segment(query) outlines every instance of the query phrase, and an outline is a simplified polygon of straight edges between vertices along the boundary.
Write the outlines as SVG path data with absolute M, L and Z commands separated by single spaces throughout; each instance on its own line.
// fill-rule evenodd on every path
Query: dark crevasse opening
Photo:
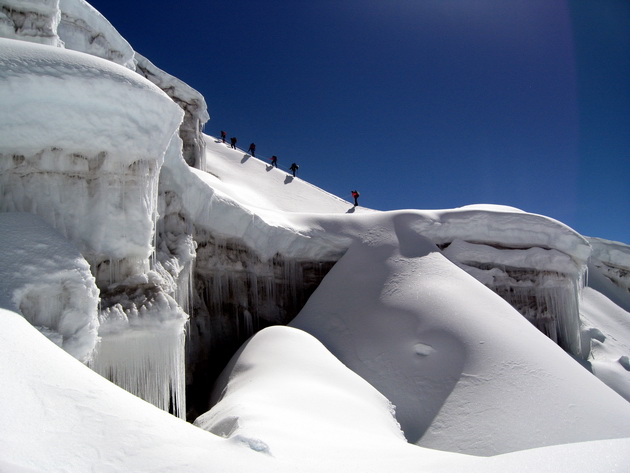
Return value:
M 186 394 L 187 420 L 192 421 L 210 408 L 210 394 L 215 381 L 231 358 L 246 340 L 260 330 L 271 325 L 288 324 L 300 311 L 335 262 L 331 261 L 309 261 L 286 258 L 278 255 L 267 261 L 262 260 L 253 252 L 236 240 L 217 238 L 209 234 L 199 233 L 194 237 L 197 242 L 197 254 L 193 271 L 192 304 L 186 346 Z

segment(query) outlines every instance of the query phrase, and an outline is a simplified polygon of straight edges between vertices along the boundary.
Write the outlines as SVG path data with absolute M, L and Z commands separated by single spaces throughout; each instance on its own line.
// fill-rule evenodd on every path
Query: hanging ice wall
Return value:
M 190 325 L 190 338 L 187 346 L 188 360 L 187 366 L 188 404 L 192 418 L 208 409 L 209 393 L 215 378 L 243 342 L 257 331 L 270 325 L 286 324 L 294 318 L 334 263 L 333 261 L 315 262 L 286 258 L 279 255 L 267 260 L 262 259 L 238 240 L 215 237 L 205 232 L 198 231 L 195 236 L 198 245 L 194 274 L 194 303 Z
M 154 248 L 158 177 L 165 153 L 183 117 L 183 111 L 159 88 L 129 69 L 106 60 L 67 50 L 23 42 L 0 39 L 0 156 L 0 212 L 35 212 L 76 245 L 90 265 L 101 294 L 99 336 L 101 340 L 91 364 L 95 369 L 132 392 L 164 408 L 183 416 L 185 412 L 184 377 L 184 328 L 187 316 L 170 294 L 175 292 L 166 275 L 151 258 Z
M 186 414 L 185 391 L 185 329 L 188 317 L 173 299 L 161 291 L 156 281 L 160 277 L 151 271 L 145 281 L 131 281 L 123 288 L 118 286 L 119 294 L 110 294 L 107 300 L 114 304 L 102 310 L 99 317 L 101 341 L 90 365 L 92 369 L 121 387 L 162 409 L 184 419 Z
M 585 277 L 586 266 L 577 262 L 566 254 L 554 249 L 532 248 L 523 249 L 511 248 L 498 248 L 478 243 L 474 244 L 459 240 L 455 240 L 442 251 L 446 256 L 511 304 L 535 326 L 567 351 L 577 356 L 583 356 L 580 337 L 579 300 Z
M 146 272 L 153 241 L 157 191 L 157 178 L 167 147 L 183 116 L 182 110 L 155 86 L 132 71 L 108 61 L 75 52 L 23 42 L 0 39 L 3 44 L 0 60 L 0 98 L 7 113 L 0 113 L 0 211 L 22 211 L 36 213 L 76 244 L 91 265 L 98 268 L 95 273 L 99 287 L 136 273 Z

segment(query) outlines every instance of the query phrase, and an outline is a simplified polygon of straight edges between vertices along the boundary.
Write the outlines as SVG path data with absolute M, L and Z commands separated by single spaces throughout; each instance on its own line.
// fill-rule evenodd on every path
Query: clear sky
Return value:
M 211 117 L 204 131 L 216 137 L 222 129 L 245 147 L 255 141 L 258 156 L 278 155 L 280 166 L 288 167 L 293 160 L 300 165 L 298 176 L 351 201 L 350 189 L 361 191 L 360 204 L 382 210 L 410 208 L 427 209 L 452 208 L 481 202 L 509 205 L 560 220 L 583 234 L 630 243 L 630 3 L 626 0 L 190 0 L 181 2 L 154 0 L 90 0 L 139 53 L 205 95 Z

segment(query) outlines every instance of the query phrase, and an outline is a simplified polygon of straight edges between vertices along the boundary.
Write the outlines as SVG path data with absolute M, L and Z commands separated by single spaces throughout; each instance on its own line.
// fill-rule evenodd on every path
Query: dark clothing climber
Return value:
M 236 147 L 237 139 L 234 137 L 233 136 L 230 140 L 231 146 L 231 148 L 236 149 Z
M 227 142 L 226 141 L 226 133 L 225 131 L 221 131 L 221 138 L 223 143 Z
M 296 173 L 296 172 L 299 168 L 299 167 L 296 163 L 292 163 L 292 164 L 289 169 L 291 170 L 294 177 L 295 177 Z
M 277 158 L 274 154 L 271 158 L 271 165 L 277 168 Z
M 354 199 L 354 206 L 358 206 L 358 198 L 360 195 L 358 191 L 356 190 L 352 190 L 351 192 L 352 196 Z
M 255 151 L 256 147 L 255 143 L 251 143 L 249 147 L 248 152 L 249 154 L 250 152 L 251 156 L 255 157 Z

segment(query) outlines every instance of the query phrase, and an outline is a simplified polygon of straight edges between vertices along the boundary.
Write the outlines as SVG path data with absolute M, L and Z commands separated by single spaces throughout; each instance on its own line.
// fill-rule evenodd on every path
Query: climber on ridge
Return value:
M 296 172 L 299 168 L 299 167 L 296 163 L 292 163 L 289 169 L 292 171 L 293 177 L 295 177 L 296 173 Z
M 358 198 L 360 195 L 358 191 L 356 190 L 352 190 L 351 192 L 352 196 L 354 199 L 354 205 L 355 207 L 358 206 Z

